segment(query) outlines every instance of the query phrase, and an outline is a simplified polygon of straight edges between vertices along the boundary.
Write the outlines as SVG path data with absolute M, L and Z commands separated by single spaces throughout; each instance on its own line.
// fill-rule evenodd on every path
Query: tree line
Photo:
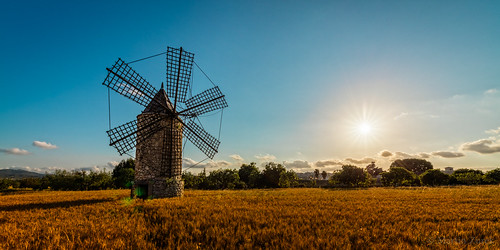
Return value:
M 500 168 L 489 171 L 485 173 L 481 170 L 467 169 L 461 169 L 455 170 L 450 176 L 438 169 L 433 169 L 433 165 L 429 162 L 423 159 L 404 159 L 394 161 L 388 170 L 384 171 L 376 166 L 374 162 L 363 168 L 351 165 L 345 165 L 339 170 L 334 172 L 329 181 L 331 187 L 359 187 L 382 186 L 391 186 L 395 187 L 402 186 L 431 186 L 454 185 L 483 185 L 500 184 Z
M 403 159 L 394 161 L 388 170 L 384 171 L 373 162 L 369 164 L 364 168 L 351 165 L 343 165 L 340 170 L 334 171 L 328 182 L 329 187 L 342 187 L 346 188 L 355 187 L 388 186 L 396 187 L 401 186 L 424 186 L 500 184 L 500 167 L 485 173 L 480 170 L 468 169 L 459 169 L 449 175 L 438 169 L 434 169 L 431 163 L 422 159 Z M 327 173 L 314 169 L 314 177 L 308 185 L 304 185 L 304 180 L 300 180 L 294 170 L 287 170 L 284 165 L 271 162 L 266 164 L 261 171 L 253 162 L 249 164 L 242 164 L 239 169 L 220 169 L 208 172 L 204 170 L 197 175 L 190 172 L 183 172 L 182 176 L 186 189 L 238 189 L 261 188 L 280 188 L 310 186 L 316 186 L 316 181 L 320 176 L 326 179 Z M 111 172 L 104 171 L 76 171 L 58 170 L 52 174 L 47 174 L 41 178 L 5 179 L 0 179 L 0 190 L 11 188 L 30 188 L 36 190 L 50 189 L 55 190 L 97 190 L 121 188 L 130 188 L 133 183 L 135 167 L 135 162 L 132 158 L 120 162 Z

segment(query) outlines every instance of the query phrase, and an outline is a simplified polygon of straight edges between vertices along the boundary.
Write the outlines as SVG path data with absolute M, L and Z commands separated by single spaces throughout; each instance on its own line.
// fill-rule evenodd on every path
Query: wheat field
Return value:
M 199 191 L 187 190 L 182 198 L 147 200 L 127 200 L 129 190 L 83 191 L 49 191 L 6 194 L 0 196 L 0 248 L 32 249 L 66 249 L 70 248 L 125 249 L 175 248 L 186 249 L 204 249 L 223 248 L 238 249 L 281 248 L 285 249 L 374 248 L 481 248 L 500 249 L 500 186 L 483 186 L 478 187 L 430 188 L 409 188 L 405 189 L 377 188 L 350 190 L 316 189 L 299 189 Z

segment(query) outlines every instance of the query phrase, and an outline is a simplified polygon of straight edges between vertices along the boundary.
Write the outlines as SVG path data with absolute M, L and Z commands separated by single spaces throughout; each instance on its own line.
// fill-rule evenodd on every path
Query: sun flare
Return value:
M 372 131 L 372 125 L 368 123 L 364 122 L 366 123 L 363 123 L 359 124 L 357 129 L 359 134 L 364 135 L 369 135 Z

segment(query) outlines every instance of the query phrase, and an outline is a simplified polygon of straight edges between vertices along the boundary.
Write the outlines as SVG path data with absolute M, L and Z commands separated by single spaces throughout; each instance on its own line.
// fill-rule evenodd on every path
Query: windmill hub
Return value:
M 210 158 L 214 157 L 220 144 L 219 140 L 209 134 L 198 123 L 197 116 L 228 107 L 224 97 L 217 86 L 188 98 L 187 93 L 190 83 L 194 54 L 178 49 L 168 47 L 167 53 L 167 91 L 163 87 L 163 82 L 159 92 L 138 74 L 126 63 L 119 59 L 111 69 L 107 68 L 108 74 L 103 84 L 109 88 L 145 107 L 144 111 L 137 116 L 137 120 L 127 123 L 107 131 L 110 138 L 110 145 L 116 148 L 121 155 L 136 148 L 136 161 L 134 183 L 133 189 L 136 196 L 141 197 L 152 197 L 156 198 L 182 196 L 184 189 L 184 184 L 182 180 L 182 142 L 184 136 Z

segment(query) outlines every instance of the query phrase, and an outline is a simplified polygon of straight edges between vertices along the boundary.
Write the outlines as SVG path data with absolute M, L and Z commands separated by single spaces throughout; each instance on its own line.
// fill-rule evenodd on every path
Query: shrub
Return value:
M 444 185 L 448 184 L 449 180 L 449 176 L 438 169 L 430 169 L 423 173 L 420 177 L 421 180 L 423 185 L 432 186 Z
M 381 181 L 384 186 L 412 186 L 419 185 L 419 179 L 411 172 L 405 168 L 399 167 L 391 167 L 388 172 L 386 172 L 382 173 L 382 177 Z
M 343 165 L 341 170 L 334 173 L 330 179 L 330 185 L 334 186 L 353 187 L 357 187 L 361 186 L 364 187 L 371 185 L 371 179 L 368 173 L 362 168 L 356 166 L 350 165 Z
M 452 179 L 454 183 L 454 184 L 467 185 L 478 185 L 483 183 L 483 173 L 481 170 L 465 169 L 457 169 L 452 175 Z

